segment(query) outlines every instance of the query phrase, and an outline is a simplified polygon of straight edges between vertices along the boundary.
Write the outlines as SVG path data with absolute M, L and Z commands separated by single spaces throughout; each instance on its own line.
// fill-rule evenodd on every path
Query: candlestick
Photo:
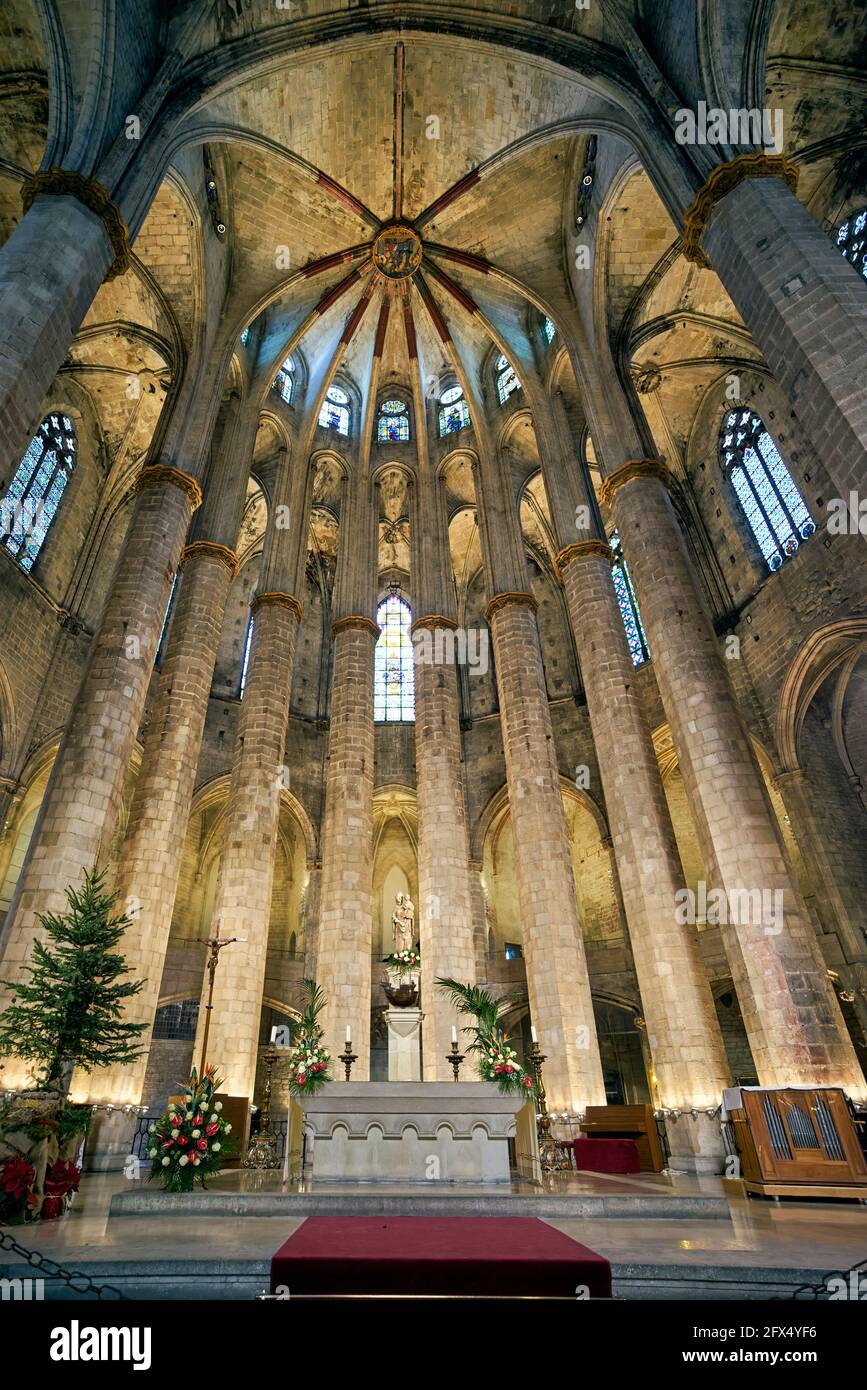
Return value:
M 244 1168 L 272 1170 L 278 1168 L 280 1163 L 277 1146 L 277 1139 L 271 1130 L 270 1108 L 272 1086 L 271 1073 L 278 1054 L 273 1044 L 269 1044 L 263 1056 L 266 1072 L 266 1077 L 260 1114 L 259 1132 L 251 1138 L 246 1156 L 243 1161 Z
M 451 1065 L 453 1069 L 453 1081 L 459 1082 L 459 1070 L 464 1058 L 462 1054 L 458 1051 L 455 1038 L 453 1040 L 453 1045 L 451 1053 L 446 1055 L 446 1059 Z
M 344 1053 L 340 1054 L 339 1059 L 344 1064 L 345 1074 L 345 1080 L 348 1082 L 351 1078 L 351 1071 L 353 1063 L 357 1060 L 357 1055 L 352 1053 L 350 1039 L 347 1037 L 346 1044 Z
M 542 1053 L 537 1040 L 533 1038 L 530 1059 L 535 1078 L 539 1113 L 538 1118 L 538 1128 L 540 1163 L 543 1172 L 547 1173 L 563 1171 L 572 1167 L 566 1157 L 562 1141 L 555 1139 L 551 1133 L 551 1124 L 547 1109 L 546 1096 L 542 1075 L 542 1065 L 547 1059 L 547 1055 Z

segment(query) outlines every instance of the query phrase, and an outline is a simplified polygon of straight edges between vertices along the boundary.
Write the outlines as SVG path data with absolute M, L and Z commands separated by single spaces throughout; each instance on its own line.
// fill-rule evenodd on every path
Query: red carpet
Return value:
M 291 1296 L 340 1294 L 576 1297 L 576 1288 L 584 1284 L 593 1298 L 611 1297 L 611 1272 L 609 1261 L 534 1217 L 315 1217 L 308 1218 L 271 1259 L 271 1292 L 283 1285 Z

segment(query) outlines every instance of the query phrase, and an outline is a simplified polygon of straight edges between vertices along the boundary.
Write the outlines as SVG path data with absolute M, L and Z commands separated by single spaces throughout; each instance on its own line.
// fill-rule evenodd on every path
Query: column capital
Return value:
M 260 607 L 281 607 L 294 613 L 299 623 L 303 620 L 303 609 L 301 603 L 294 595 L 278 591 L 266 591 L 255 595 L 250 606 L 252 615 L 256 613 Z
M 554 567 L 559 579 L 563 580 L 565 570 L 574 560 L 583 556 L 595 556 L 606 561 L 611 564 L 614 558 L 612 549 L 604 540 L 597 538 L 591 538 L 583 541 L 572 543 L 557 552 L 554 558 Z
M 36 172 L 25 180 L 19 192 L 24 212 L 28 211 L 38 196 L 72 196 L 98 218 L 102 223 L 114 254 L 114 259 L 104 278 L 110 280 L 125 273 L 129 269 L 131 258 L 128 231 L 119 209 L 102 184 L 73 170 L 65 170 L 55 166 L 49 169 Z
M 657 478 L 669 489 L 672 477 L 661 458 L 648 458 L 627 461 L 602 480 L 599 492 L 601 504 L 610 509 L 616 491 L 625 484 L 639 478 Z
M 374 640 L 378 640 L 381 630 L 375 622 L 363 615 L 347 615 L 336 620 L 332 623 L 331 634 L 333 639 L 345 631 L 357 631 L 366 632 L 373 636 Z
M 514 606 L 528 607 L 534 614 L 538 609 L 538 604 L 534 596 L 528 592 L 518 591 L 509 591 L 497 594 L 486 604 L 483 615 L 486 623 L 490 624 L 491 619 L 495 613 L 507 607 Z
M 223 563 L 229 571 L 232 579 L 236 576 L 239 566 L 239 560 L 235 551 L 228 547 L 215 542 L 200 540 L 187 545 L 182 552 L 178 568 L 182 571 L 190 560 L 201 558 L 213 558 Z
M 686 259 L 706 269 L 711 265 L 701 246 L 701 240 L 715 206 L 746 178 L 783 178 L 794 194 L 797 186 L 799 171 L 794 163 L 782 155 L 769 155 L 763 152 L 741 154 L 732 160 L 715 166 L 685 214 L 682 253 Z
M 453 630 L 457 630 L 458 625 L 456 621 L 446 615 L 438 614 L 427 614 L 414 620 L 410 629 L 411 635 L 418 629 L 426 628 L 432 630 L 439 628 Z
M 803 769 L 799 767 L 794 768 L 784 769 L 776 773 L 772 779 L 772 783 L 775 789 L 784 792 L 787 787 L 792 785 L 800 787 L 804 784 L 805 776 Z
M 133 493 L 137 494 L 149 488 L 167 485 L 172 485 L 185 493 L 194 512 L 202 503 L 202 491 L 198 482 L 191 476 L 178 469 L 168 465 L 154 464 L 142 468 L 133 486 Z

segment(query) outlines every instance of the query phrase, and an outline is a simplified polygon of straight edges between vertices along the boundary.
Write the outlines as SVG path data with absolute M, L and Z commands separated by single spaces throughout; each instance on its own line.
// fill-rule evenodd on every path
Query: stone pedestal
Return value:
M 305 1127 L 314 1179 L 331 1182 L 340 1181 L 390 1183 L 477 1183 L 508 1182 L 510 1177 L 508 1139 L 516 1134 L 516 1115 L 524 1103 L 521 1096 L 503 1096 L 492 1084 L 351 1082 L 330 1084 L 319 1094 L 305 1099 Z
M 421 1078 L 420 1053 L 420 1039 L 422 1011 L 417 1008 L 388 1008 L 384 1015 L 388 1029 L 388 1072 L 389 1082 L 418 1082 Z

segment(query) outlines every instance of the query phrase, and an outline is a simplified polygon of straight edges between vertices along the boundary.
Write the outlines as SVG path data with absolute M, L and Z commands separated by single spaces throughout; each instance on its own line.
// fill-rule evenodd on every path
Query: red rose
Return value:
M 200 1112 L 193 1118 L 193 1127 L 200 1127 L 203 1122 L 203 1116 Z
M 207 1140 L 203 1137 L 196 1140 L 196 1147 L 201 1151 L 207 1151 Z
M 188 1136 L 184 1135 L 180 1135 L 177 1142 L 181 1147 L 186 1146 L 189 1142 Z
M 300 1074 L 296 1076 L 296 1083 L 301 1086 L 305 1084 L 307 1079 L 305 1074 Z
M 208 1136 L 212 1136 L 217 1133 L 219 1128 L 218 1123 L 214 1121 L 207 1126 L 205 1131 Z
M 525 1075 L 522 1080 L 524 1085 L 529 1089 L 532 1087 L 532 1081 L 529 1075 Z

